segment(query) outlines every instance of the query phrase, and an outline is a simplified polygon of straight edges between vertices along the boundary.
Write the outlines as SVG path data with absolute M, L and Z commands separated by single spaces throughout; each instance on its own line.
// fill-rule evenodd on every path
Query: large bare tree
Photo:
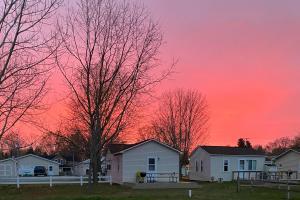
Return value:
M 45 86 L 48 76 L 44 74 L 50 69 L 51 62 L 49 60 L 55 50 L 54 35 L 45 23 L 49 23 L 51 17 L 60 4 L 60 0 L 4 0 L 0 2 L 0 141 L 8 131 L 10 131 L 20 120 L 27 121 L 32 117 L 25 118 L 35 113 L 33 111 L 40 108 L 40 102 L 45 92 Z
M 57 64 L 70 88 L 71 93 L 72 115 L 75 119 L 76 124 L 88 138 L 93 182 L 97 183 L 97 173 L 99 170 L 99 161 L 105 146 L 116 138 L 126 128 L 138 103 L 139 98 L 150 91 L 154 84 L 162 80 L 168 72 L 159 74 L 157 69 L 158 65 L 158 57 L 159 49 L 162 43 L 162 36 L 158 24 L 151 20 L 148 12 L 141 6 L 129 1 L 89 0 L 80 0 L 74 8 L 70 8 L 66 23 L 59 23 L 59 31 L 61 34 L 63 49 L 60 53 L 62 60 L 57 59 Z
M 207 102 L 205 97 L 199 92 L 195 90 L 188 90 L 178 89 L 176 90 L 164 93 L 160 99 L 159 106 L 158 110 L 155 113 L 154 118 L 150 127 L 150 132 L 148 129 L 148 134 L 150 133 L 152 135 L 145 135 L 149 138 L 154 137 L 160 141 L 164 142 L 177 149 L 183 152 L 180 163 L 180 170 L 182 165 L 187 163 L 189 154 L 193 147 L 198 144 L 202 142 L 206 139 L 207 134 L 208 122 L 208 115 Z

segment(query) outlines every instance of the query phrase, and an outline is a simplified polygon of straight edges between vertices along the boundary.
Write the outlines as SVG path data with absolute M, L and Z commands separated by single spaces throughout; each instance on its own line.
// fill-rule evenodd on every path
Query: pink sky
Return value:
M 141 1 L 150 11 L 155 19 L 159 20 L 165 37 L 165 43 L 162 49 L 162 63 L 168 63 L 174 58 L 179 60 L 176 69 L 176 73 L 157 90 L 157 95 L 164 90 L 176 88 L 190 88 L 197 89 L 207 96 L 210 112 L 210 137 L 208 143 L 214 145 L 235 145 L 238 138 L 242 137 L 247 138 L 254 144 L 265 144 L 278 137 L 295 135 L 300 129 L 300 14 L 300 1 L 277 0 L 150 0 L 148 1 Z M 51 127 L 55 127 L 64 109 L 60 101 L 66 92 L 54 88 L 63 88 L 59 75 L 54 74 L 51 91 L 48 99 L 52 106 L 45 119 L 45 123 Z

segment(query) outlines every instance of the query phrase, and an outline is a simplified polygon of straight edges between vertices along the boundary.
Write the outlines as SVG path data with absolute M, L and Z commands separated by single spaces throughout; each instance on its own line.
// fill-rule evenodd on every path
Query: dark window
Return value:
M 49 171 L 53 171 L 53 167 L 51 166 L 49 166 Z
M 109 164 L 107 164 L 107 170 L 111 170 L 111 165 Z
M 229 161 L 228 160 L 224 160 L 223 163 L 223 168 L 224 172 L 227 172 L 229 169 Z
M 151 171 L 155 171 L 155 158 L 149 158 L 148 161 L 148 170 Z
M 198 161 L 196 161 L 195 165 L 196 169 L 196 172 L 198 172 Z
M 203 161 L 201 159 L 200 164 L 200 169 L 202 173 L 203 171 Z

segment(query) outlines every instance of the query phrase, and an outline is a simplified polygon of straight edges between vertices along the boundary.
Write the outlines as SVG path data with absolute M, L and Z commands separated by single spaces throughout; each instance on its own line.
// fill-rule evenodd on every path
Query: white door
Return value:
M 154 182 L 156 181 L 157 171 L 157 158 L 155 157 L 148 157 L 147 162 L 147 170 L 148 182 Z
M 48 176 L 53 176 L 54 174 L 53 167 L 54 166 L 50 165 L 48 167 Z

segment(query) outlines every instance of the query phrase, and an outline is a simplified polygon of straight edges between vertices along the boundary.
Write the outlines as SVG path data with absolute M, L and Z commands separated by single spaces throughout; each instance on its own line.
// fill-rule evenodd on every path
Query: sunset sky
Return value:
M 162 49 L 162 64 L 167 65 L 173 58 L 178 60 L 175 70 L 176 72 L 157 89 L 157 96 L 163 91 L 178 88 L 189 88 L 196 89 L 206 95 L 208 101 L 210 113 L 210 136 L 207 143 L 213 145 L 235 145 L 239 137 L 249 138 L 253 144 L 265 144 L 276 138 L 284 136 L 292 136 L 300 132 L 300 11 L 300 1 L 296 0 L 189 0 L 150 0 L 148 1 L 141 1 L 150 11 L 153 17 L 159 21 L 164 35 L 165 43 Z M 52 108 L 47 113 L 48 125 L 54 124 L 58 122 L 63 109 L 60 103 L 64 92 L 52 89 L 48 98 Z M 59 75 L 54 74 L 51 84 L 63 88 Z

